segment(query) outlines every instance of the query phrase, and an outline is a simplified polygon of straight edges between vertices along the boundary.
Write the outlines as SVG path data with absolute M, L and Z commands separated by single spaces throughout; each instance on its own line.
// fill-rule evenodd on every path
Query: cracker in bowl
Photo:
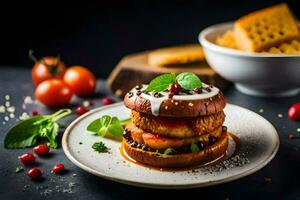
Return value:
M 284 3 L 267 8 L 257 11 L 243 17 L 237 20 L 234 25 L 234 30 L 235 40 L 239 49 L 251 52 L 261 52 L 266 50 L 272 47 L 279 45 L 283 43 L 288 43 L 295 39 L 299 38 L 300 35 L 296 20 L 288 7 L 285 3 Z

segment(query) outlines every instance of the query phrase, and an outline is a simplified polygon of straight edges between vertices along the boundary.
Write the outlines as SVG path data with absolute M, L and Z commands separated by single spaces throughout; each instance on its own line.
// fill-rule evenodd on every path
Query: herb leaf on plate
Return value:
M 100 153 L 103 153 L 108 152 L 109 149 L 108 148 L 105 144 L 105 143 L 101 141 L 99 142 L 95 142 L 92 146 L 92 148 L 96 151 Z
M 189 72 L 185 72 L 178 75 L 177 74 L 176 80 L 180 85 L 183 89 L 190 90 L 192 90 L 196 88 L 200 88 L 202 87 L 202 83 L 198 76 L 193 73 Z
M 121 121 L 116 117 L 112 117 L 108 115 L 105 115 L 100 118 L 95 120 L 88 125 L 87 130 L 94 133 L 102 137 L 107 136 L 105 135 L 109 133 L 116 137 L 121 137 L 124 130 L 122 121 Z
M 164 91 L 168 89 L 169 85 L 176 82 L 176 75 L 172 73 L 168 73 L 170 74 L 164 74 L 157 77 L 152 80 L 148 86 L 146 90 L 148 92 L 160 92 Z

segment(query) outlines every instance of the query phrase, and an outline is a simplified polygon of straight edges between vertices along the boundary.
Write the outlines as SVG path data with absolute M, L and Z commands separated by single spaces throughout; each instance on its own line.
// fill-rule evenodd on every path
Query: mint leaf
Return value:
M 198 76 L 190 72 L 185 72 L 178 75 L 177 74 L 176 80 L 180 85 L 183 89 L 190 90 L 192 90 L 196 88 L 200 88 L 202 87 L 202 83 Z
M 95 142 L 92 146 L 92 148 L 96 151 L 100 153 L 103 153 L 108 152 L 109 149 L 106 147 L 105 142 L 104 144 L 101 140 L 100 142 Z
M 176 151 L 172 148 L 168 148 L 163 152 L 165 153 L 162 153 L 156 152 L 156 156 L 159 157 L 165 158 L 169 156 L 171 155 L 169 154 L 171 154 Z
M 199 148 L 197 144 L 193 143 L 192 143 L 190 147 L 192 153 L 196 153 L 199 152 Z
M 95 120 L 88 125 L 87 128 L 88 131 L 95 133 L 98 135 L 103 137 L 108 133 L 112 134 L 112 135 L 117 137 L 121 137 L 124 130 L 120 120 L 116 117 L 111 117 L 107 115 L 105 115 L 100 118 Z
M 167 90 L 170 84 L 175 83 L 176 79 L 176 75 L 174 74 L 164 74 L 157 77 L 151 81 L 146 90 L 148 92 L 161 92 Z

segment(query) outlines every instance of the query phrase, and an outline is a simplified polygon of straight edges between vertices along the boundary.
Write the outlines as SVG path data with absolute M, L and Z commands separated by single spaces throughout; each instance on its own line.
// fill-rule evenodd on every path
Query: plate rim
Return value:
M 92 168 L 85 165 L 75 158 L 71 153 L 68 148 L 68 138 L 74 126 L 75 126 L 82 120 L 88 116 L 92 114 L 100 111 L 105 109 L 119 106 L 123 105 L 123 102 L 116 103 L 109 105 L 100 107 L 93 109 L 86 113 L 80 116 L 73 121 L 71 123 L 65 130 L 63 134 L 62 141 L 62 147 L 63 151 L 69 160 L 78 167 L 87 172 L 99 177 L 103 178 L 107 180 L 129 185 L 141 187 L 161 189 L 184 189 L 206 187 L 236 180 L 245 177 L 258 171 L 264 167 L 270 162 L 271 162 L 276 155 L 279 149 L 280 143 L 279 135 L 276 129 L 273 124 L 263 117 L 255 112 L 243 107 L 236 105 L 227 103 L 226 107 L 227 106 L 237 107 L 251 113 L 255 115 L 268 124 L 269 124 L 276 138 L 275 145 L 270 155 L 256 166 L 241 173 L 230 177 L 218 180 L 201 183 L 183 184 L 163 184 L 143 183 L 136 181 L 125 180 L 121 178 L 108 176 L 107 174 L 97 171 Z

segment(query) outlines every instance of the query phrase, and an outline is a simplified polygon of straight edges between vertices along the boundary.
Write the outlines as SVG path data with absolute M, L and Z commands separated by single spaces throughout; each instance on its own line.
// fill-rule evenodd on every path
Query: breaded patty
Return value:
M 158 134 L 147 132 L 137 127 L 132 123 L 130 123 L 126 125 L 126 129 L 130 131 L 131 136 L 133 140 L 139 144 L 145 144 L 152 148 L 156 150 L 164 150 L 168 148 L 177 148 L 199 142 L 203 142 L 205 144 L 209 142 L 209 137 L 219 138 L 222 132 L 222 127 L 217 128 L 215 131 L 200 136 L 196 136 L 187 138 L 169 138 L 156 135 Z
M 163 117 L 159 116 L 157 117 L 150 115 L 133 111 L 132 112 L 132 123 L 139 128 L 145 131 L 151 132 L 161 136 L 175 138 L 184 138 L 193 137 L 206 134 L 212 132 L 218 128 L 222 126 L 225 118 L 225 115 L 223 111 L 213 114 L 204 116 L 196 117 L 177 118 L 171 117 Z

